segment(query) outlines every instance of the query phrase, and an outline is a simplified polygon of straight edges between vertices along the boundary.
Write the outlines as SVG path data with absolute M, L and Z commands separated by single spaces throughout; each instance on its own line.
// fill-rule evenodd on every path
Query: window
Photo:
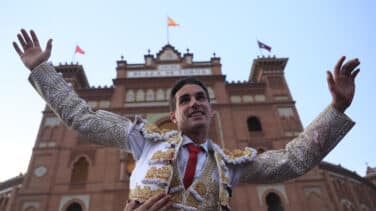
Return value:
M 284 108 L 279 108 L 277 109 L 279 116 L 284 117 L 292 117 L 294 116 L 293 111 L 291 107 L 282 107 Z
M 239 96 L 231 96 L 230 99 L 231 103 L 241 103 L 241 97 Z
M 88 101 L 88 103 L 87 101 L 88 105 L 92 108 L 96 108 L 97 106 L 97 101 Z
M 162 89 L 158 89 L 156 93 L 156 99 L 157 101 L 161 101 L 165 100 L 165 94 L 163 90 Z
M 245 95 L 241 98 L 243 98 L 243 102 L 245 103 L 249 103 L 254 101 L 253 98 L 253 96 L 249 95 Z
M 247 123 L 249 132 L 261 132 L 262 130 L 261 124 L 258 118 L 254 116 L 252 116 L 247 119 Z
M 71 182 L 74 183 L 83 183 L 87 181 L 88 174 L 88 170 L 89 164 L 87 160 L 83 157 L 80 157 L 74 164 L 71 176 Z
M 255 95 L 254 99 L 255 99 L 256 102 L 262 102 L 266 101 L 265 95 L 259 94 L 260 95 Z
M 44 125 L 47 126 L 53 127 L 59 125 L 60 123 L 60 119 L 58 117 L 54 116 L 55 117 L 46 117 Z
M 171 88 L 170 88 L 166 90 L 166 98 L 170 99 L 168 98 L 170 98 Z
M 207 87 L 208 92 L 209 96 L 209 99 L 215 99 L 215 95 L 213 89 L 211 87 Z
M 103 101 L 99 101 L 99 107 L 104 108 L 109 108 L 111 104 L 111 102 L 107 100 L 101 100 Z
M 143 90 L 137 90 L 136 99 L 136 101 L 141 102 L 139 101 L 144 101 L 145 99 L 145 94 Z
M 135 101 L 135 97 L 134 92 L 133 90 L 128 90 L 126 96 L 126 102 L 134 102 Z
M 146 101 L 154 101 L 155 100 L 154 95 L 154 91 L 152 89 L 148 89 L 146 93 Z
M 276 193 L 272 192 L 266 196 L 266 202 L 268 207 L 268 211 L 282 211 L 284 210 L 279 196 Z

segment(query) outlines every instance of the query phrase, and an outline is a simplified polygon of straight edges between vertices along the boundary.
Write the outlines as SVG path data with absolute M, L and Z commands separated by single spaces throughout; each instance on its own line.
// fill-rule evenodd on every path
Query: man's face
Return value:
M 201 129 L 209 129 L 210 124 L 210 120 L 212 116 L 211 106 L 209 102 L 205 92 L 199 85 L 193 84 L 187 84 L 180 88 L 175 95 L 176 107 L 175 111 L 171 112 L 170 117 L 173 122 L 177 124 L 178 129 L 184 133 L 188 134 L 193 132 L 197 132 Z

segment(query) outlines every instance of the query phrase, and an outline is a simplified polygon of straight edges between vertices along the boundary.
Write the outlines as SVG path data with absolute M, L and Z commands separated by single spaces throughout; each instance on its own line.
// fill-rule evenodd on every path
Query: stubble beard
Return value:
M 187 135 L 192 138 L 195 137 L 202 137 L 209 138 L 206 136 L 208 136 L 210 125 L 210 119 L 205 122 L 195 123 L 190 124 L 192 125 L 186 125 L 182 128 L 180 129 L 183 134 Z

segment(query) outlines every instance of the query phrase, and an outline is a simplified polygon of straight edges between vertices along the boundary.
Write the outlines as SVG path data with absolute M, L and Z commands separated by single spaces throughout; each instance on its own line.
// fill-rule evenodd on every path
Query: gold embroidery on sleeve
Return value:
M 147 200 L 153 196 L 161 193 L 165 191 L 164 190 L 163 188 L 160 188 L 153 190 L 148 186 L 145 186 L 141 188 L 139 185 L 136 185 L 136 188 L 130 191 L 129 198 L 133 199 L 137 199 L 142 201 L 142 202 Z
M 155 167 L 151 167 L 148 171 L 145 177 L 145 179 L 159 179 L 167 181 L 170 179 L 172 173 L 172 169 L 171 166 L 164 166 L 160 168 Z

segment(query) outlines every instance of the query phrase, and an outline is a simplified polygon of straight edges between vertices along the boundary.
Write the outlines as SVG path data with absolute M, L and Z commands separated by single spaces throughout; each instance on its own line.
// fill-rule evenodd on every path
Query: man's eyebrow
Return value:
M 187 97 L 189 97 L 191 96 L 187 93 L 184 94 L 178 97 L 179 100 Z
M 184 93 L 186 94 L 183 94 L 179 96 L 178 95 L 178 99 L 179 101 L 183 99 L 188 97 L 189 98 L 191 96 L 189 93 Z M 205 92 L 203 91 L 198 91 L 193 94 L 192 95 L 195 96 L 206 96 Z
M 199 91 L 194 94 L 196 95 L 206 95 L 204 91 Z
M 193 95 L 192 93 L 193 96 L 198 95 L 204 94 L 205 96 L 205 92 L 203 91 L 199 91 L 195 92 Z M 189 96 L 191 95 L 188 93 L 186 93 L 181 95 L 177 98 L 181 99 L 179 98 Z

